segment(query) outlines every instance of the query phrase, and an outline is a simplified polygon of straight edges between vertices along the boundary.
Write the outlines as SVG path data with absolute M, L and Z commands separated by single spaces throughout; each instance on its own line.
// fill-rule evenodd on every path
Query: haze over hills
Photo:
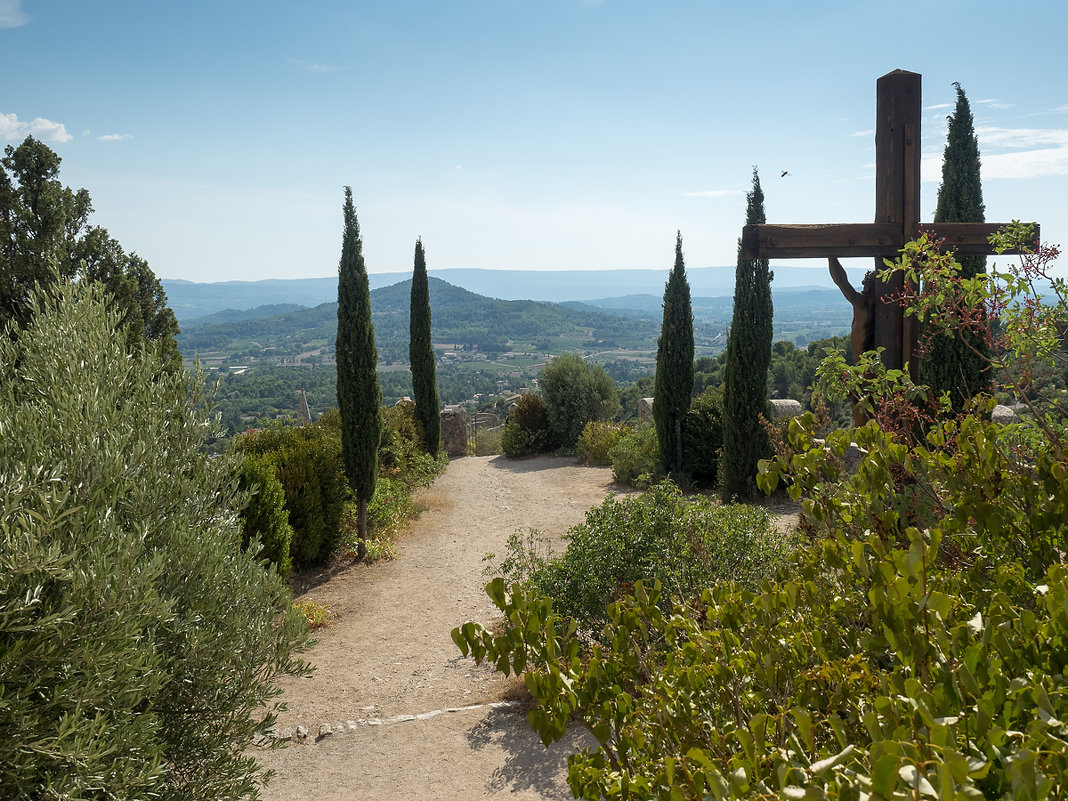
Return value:
M 431 276 L 429 283 L 435 342 L 476 349 L 487 354 L 509 350 L 508 342 L 539 343 L 542 350 L 564 350 L 586 346 L 618 347 L 654 344 L 660 321 L 630 319 L 594 308 L 574 309 L 558 304 L 522 300 L 508 301 L 483 297 Z M 284 313 L 262 316 L 252 313 L 243 318 L 212 321 L 212 317 L 191 320 L 177 340 L 185 358 L 211 353 L 287 360 L 325 347 L 330 357 L 337 324 L 336 301 L 309 308 L 287 309 Z M 379 359 L 385 363 L 407 361 L 410 279 L 370 292 Z
M 521 300 L 509 301 L 484 297 L 431 276 L 429 280 L 435 344 L 443 348 L 498 354 L 511 351 L 556 354 L 570 351 L 586 353 L 655 353 L 661 314 L 661 297 L 648 293 L 598 301 L 558 303 Z M 336 327 L 336 302 L 330 302 L 307 308 L 290 304 L 263 306 L 250 310 L 220 312 L 185 322 L 177 343 L 186 360 L 198 355 L 210 365 L 230 362 L 288 364 L 318 363 L 331 360 Z M 848 330 L 851 308 L 835 289 L 792 289 L 779 287 L 773 290 L 775 335 L 801 344 Z M 402 364 L 407 361 L 410 278 L 401 282 L 372 290 L 371 301 L 379 357 L 383 364 Z M 693 299 L 695 341 L 701 354 L 716 353 L 725 345 L 725 333 L 731 321 L 731 297 Z
M 662 296 L 668 273 L 666 269 L 544 271 L 526 270 L 457 269 L 429 270 L 430 275 L 479 295 L 503 300 L 568 301 L 599 301 L 596 305 L 609 308 L 606 300 L 634 295 Z M 280 279 L 199 283 L 176 279 L 162 279 L 169 303 L 180 323 L 226 310 L 246 310 L 270 304 L 297 304 L 310 307 L 337 300 L 337 277 L 322 278 Z M 735 267 L 704 267 L 687 269 L 692 297 L 729 298 L 733 296 Z M 806 267 L 789 265 L 774 267 L 773 290 L 811 288 L 835 288 L 823 264 Z M 410 280 L 410 273 L 380 273 L 369 275 L 371 290 Z M 846 268 L 852 280 L 858 287 L 863 277 L 864 268 Z

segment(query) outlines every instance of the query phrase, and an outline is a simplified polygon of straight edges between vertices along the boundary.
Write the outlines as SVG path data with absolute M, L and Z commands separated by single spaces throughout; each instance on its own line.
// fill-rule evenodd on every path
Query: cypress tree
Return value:
M 744 259 L 739 241 L 732 323 L 729 331 L 724 378 L 723 450 L 719 473 L 723 477 L 722 492 L 725 499 L 753 497 L 758 461 L 770 453 L 767 436 L 758 418 L 767 409 L 767 381 L 773 333 L 772 324 L 771 273 L 767 259 Z M 746 225 L 766 223 L 764 200 L 757 171 L 754 167 L 752 191 L 747 195 Z
M 358 505 L 358 554 L 361 558 L 366 554 L 367 504 L 373 495 L 378 471 L 378 452 L 381 436 L 381 395 L 377 380 L 377 357 L 372 320 L 368 277 L 362 253 L 362 245 L 350 187 L 345 187 L 343 247 L 339 267 L 338 294 L 338 323 L 336 341 L 337 394 L 341 422 L 342 448 L 346 475 Z
M 692 397 L 694 381 L 694 340 L 690 288 L 686 277 L 682 249 L 681 232 L 677 232 L 675 265 L 666 284 L 664 296 L 662 329 L 659 337 L 654 389 L 653 417 L 657 433 L 660 460 L 667 472 L 681 473 L 683 466 L 683 425 Z
M 432 346 L 431 329 L 431 312 L 429 298 L 428 281 L 424 250 L 420 239 L 416 242 L 410 304 L 410 332 L 409 353 L 415 404 L 415 416 L 422 429 L 424 449 L 431 455 L 438 454 L 440 439 L 440 413 L 436 379 L 435 354 Z
M 953 114 L 948 117 L 947 143 L 944 152 L 941 184 L 934 218 L 935 222 L 985 222 L 985 213 L 980 174 L 980 157 L 970 105 L 959 83 L 954 83 L 957 93 L 957 101 Z M 920 364 L 919 374 L 921 382 L 927 384 L 937 397 L 948 390 L 955 409 L 960 410 L 968 397 L 987 388 L 989 383 L 985 370 L 984 345 L 980 338 L 965 331 L 962 335 L 951 333 L 935 334 L 928 339 L 928 351 Z M 986 257 L 978 255 L 963 255 L 958 257 L 962 277 L 971 278 L 985 271 Z

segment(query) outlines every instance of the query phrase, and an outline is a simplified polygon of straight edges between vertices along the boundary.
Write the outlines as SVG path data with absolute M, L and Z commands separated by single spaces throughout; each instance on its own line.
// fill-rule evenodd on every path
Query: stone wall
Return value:
M 466 411 L 462 407 L 456 406 L 447 406 L 441 414 L 441 432 L 444 449 L 449 457 L 466 456 L 468 431 Z

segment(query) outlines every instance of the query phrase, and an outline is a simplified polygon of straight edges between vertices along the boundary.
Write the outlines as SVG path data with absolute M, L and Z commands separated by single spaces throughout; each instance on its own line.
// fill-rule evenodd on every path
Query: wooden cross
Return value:
M 876 211 L 874 223 L 811 225 L 746 225 L 741 240 L 743 257 L 752 259 L 791 258 L 875 257 L 875 270 L 883 269 L 883 259 L 896 257 L 907 242 L 920 234 L 920 174 L 921 74 L 896 69 L 877 80 L 876 173 Z M 883 299 L 904 289 L 903 276 L 899 272 L 880 286 L 874 312 L 874 347 L 883 347 L 882 359 L 889 368 L 901 368 L 911 358 L 916 349 L 917 335 L 914 318 L 905 318 L 901 307 Z M 938 223 L 923 225 L 923 229 L 944 240 L 945 246 L 959 254 L 993 254 L 987 239 L 1005 223 Z M 1040 229 L 1034 225 L 1036 240 Z

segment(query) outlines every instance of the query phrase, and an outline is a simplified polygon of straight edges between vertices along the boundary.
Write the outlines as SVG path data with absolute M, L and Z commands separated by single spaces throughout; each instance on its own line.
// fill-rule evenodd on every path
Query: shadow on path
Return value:
M 585 468 L 592 467 L 579 461 L 577 457 L 559 456 L 548 454 L 520 457 L 511 457 L 499 455 L 489 460 L 489 465 L 497 469 L 520 474 L 557 469 L 562 467 Z
M 497 792 L 513 792 L 532 791 L 547 799 L 572 799 L 573 795 L 565 783 L 561 784 L 560 777 L 567 777 L 567 756 L 584 746 L 588 735 L 581 729 L 570 729 L 562 740 L 545 748 L 536 734 L 528 725 L 524 713 L 511 709 L 498 709 L 493 711 L 468 732 L 467 738 L 472 750 L 478 751 L 488 745 L 494 745 L 506 753 L 505 762 L 494 770 L 487 789 Z

